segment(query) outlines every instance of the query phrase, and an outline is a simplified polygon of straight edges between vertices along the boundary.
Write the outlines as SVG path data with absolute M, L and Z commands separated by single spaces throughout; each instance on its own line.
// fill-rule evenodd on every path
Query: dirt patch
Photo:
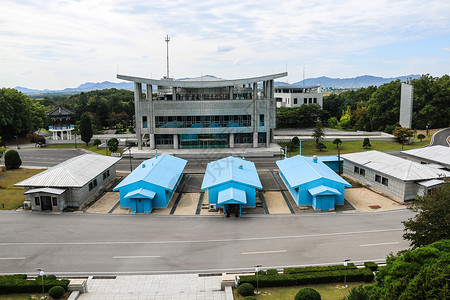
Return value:
M 264 192 L 264 197 L 270 214 L 289 214 L 291 213 L 281 192 L 271 191 L 268 191 Z
M 358 211 L 365 211 L 363 212 L 372 211 L 381 211 L 397 209 L 404 208 L 405 206 L 375 192 L 363 187 L 358 188 L 351 188 L 345 190 L 345 199 Z
M 195 215 L 200 195 L 200 193 L 183 193 L 176 209 L 174 213 L 176 215 Z
M 120 200 L 120 196 L 119 192 L 107 192 L 91 206 L 86 210 L 86 212 L 91 213 L 108 213 Z
M 176 191 L 172 196 L 171 200 L 166 208 L 155 208 L 150 212 L 153 214 L 164 214 L 169 215 L 176 200 L 178 196 L 178 194 Z

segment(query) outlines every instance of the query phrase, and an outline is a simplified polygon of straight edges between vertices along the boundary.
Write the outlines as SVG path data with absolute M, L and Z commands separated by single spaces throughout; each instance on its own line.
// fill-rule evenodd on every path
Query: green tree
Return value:
M 423 134 L 418 134 L 417 137 L 421 142 L 425 137 L 425 135 Z
M 86 113 L 84 113 L 81 117 L 79 131 L 80 131 L 81 139 L 82 141 L 86 143 L 86 145 L 87 147 L 93 135 L 92 128 L 91 120 L 88 114 Z
M 98 146 L 101 145 L 101 141 L 99 139 L 95 139 L 93 143 L 93 145 L 97 147 L 98 150 Z
M 368 148 L 366 147 L 371 147 L 370 139 L 368 138 L 364 138 L 363 142 L 363 146 L 366 150 Z
M 341 139 L 337 138 L 333 140 L 333 145 L 334 143 L 337 147 L 338 148 L 342 143 Z
M 348 105 L 346 111 L 342 111 L 342 115 L 340 119 L 339 124 L 341 127 L 342 128 L 350 128 L 351 126 L 351 107 L 349 106 Z
M 442 239 L 450 239 L 450 184 L 448 182 L 442 186 L 437 188 L 431 193 L 420 197 L 408 205 L 408 209 L 409 209 L 417 213 L 414 217 L 402 222 L 405 226 L 403 237 L 408 240 L 413 248 L 421 247 Z
M 394 135 L 399 143 L 403 144 L 408 141 L 409 141 L 409 138 L 413 136 L 413 132 L 410 128 L 400 127 L 396 127 L 393 132 L 392 134 Z
M 33 105 L 29 97 L 14 89 L 6 88 L 2 88 L 0 91 L 0 135 L 7 138 L 10 138 L 16 135 L 24 135 L 33 131 L 32 107 Z
M 312 136 L 315 140 L 317 146 L 318 142 L 324 138 L 324 133 L 322 125 L 320 121 L 318 121 L 317 120 L 316 125 L 312 134 Z
M 19 153 L 15 150 L 8 150 L 5 155 L 5 166 L 7 170 L 13 169 L 17 169 L 21 166 L 22 162 L 20 158 Z
M 330 127 L 331 126 L 333 128 L 335 128 L 338 123 L 338 121 L 336 117 L 332 117 L 328 119 L 328 123 Z
M 320 152 L 325 149 L 327 148 L 326 145 L 323 144 L 323 143 L 319 143 L 314 146 L 320 151 Z
M 395 124 L 399 121 L 400 104 L 400 100 L 401 84 L 400 80 L 398 80 L 379 86 L 376 90 L 371 96 L 367 103 L 367 113 L 370 119 L 370 123 L 371 129 L 377 129 L 383 126 Z
M 109 150 L 112 154 L 112 152 L 116 152 L 118 149 L 119 141 L 115 138 L 111 138 L 113 139 L 109 139 L 107 143 L 107 144 L 109 148 Z

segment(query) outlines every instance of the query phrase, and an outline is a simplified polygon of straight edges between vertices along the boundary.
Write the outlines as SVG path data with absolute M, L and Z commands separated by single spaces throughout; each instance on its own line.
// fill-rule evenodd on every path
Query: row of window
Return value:
M 97 186 L 97 179 L 95 179 L 89 183 L 89 191 L 90 191 Z
M 57 198 L 58 197 L 53 197 L 51 198 L 52 200 L 52 206 L 56 206 L 58 205 Z M 40 205 L 40 197 L 35 197 L 35 203 L 36 205 Z
M 110 172 L 109 169 L 103 173 L 103 180 L 104 180 L 108 177 L 110 176 Z
M 220 115 L 216 116 L 155 116 L 155 128 L 175 128 L 208 127 L 247 127 L 251 126 L 251 115 Z M 147 117 L 143 115 L 143 128 L 147 128 Z M 264 115 L 260 115 L 260 123 L 264 121 Z
M 382 175 L 375 174 L 375 181 L 382 184 L 386 186 L 388 186 L 388 178 L 384 177 L 380 176 Z M 357 166 L 354 166 L 354 173 L 356 173 L 364 177 L 365 177 L 365 169 L 361 168 Z

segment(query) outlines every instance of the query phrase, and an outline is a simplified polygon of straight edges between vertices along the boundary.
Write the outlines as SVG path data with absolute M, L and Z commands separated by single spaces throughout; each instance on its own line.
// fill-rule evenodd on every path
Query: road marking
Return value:
M 0 260 L 23 260 L 27 258 L 24 257 L 19 257 L 13 258 L 15 257 L 11 257 L 9 258 L 0 258 Z
M 388 245 L 395 244 L 399 244 L 399 242 L 385 242 L 387 243 L 383 243 L 369 244 L 365 244 L 359 246 L 361 247 L 375 246 L 382 245 Z
M 115 256 L 112 258 L 117 259 L 126 259 L 143 258 L 159 258 L 162 256 Z
M 277 253 L 284 253 L 288 251 L 286 250 L 274 250 L 272 251 L 266 251 L 250 252 L 246 252 L 240 253 L 243 255 L 260 254 Z
M 198 243 L 216 243 L 220 242 L 224 243 L 229 242 L 244 242 L 260 240 L 279 240 L 283 239 L 306 238 L 316 237 L 349 235 L 358 234 L 379 233 L 397 231 L 403 231 L 403 228 L 394 228 L 392 229 L 360 231 L 340 232 L 334 233 L 312 234 L 302 235 L 280 236 L 259 237 L 255 237 L 230 239 L 221 239 L 199 240 L 180 240 L 158 241 L 123 241 L 87 242 L 63 242 L 59 243 L 55 242 L 22 242 L 0 243 L 0 246 L 17 245 L 89 245 L 110 245 L 133 244 L 175 244 Z

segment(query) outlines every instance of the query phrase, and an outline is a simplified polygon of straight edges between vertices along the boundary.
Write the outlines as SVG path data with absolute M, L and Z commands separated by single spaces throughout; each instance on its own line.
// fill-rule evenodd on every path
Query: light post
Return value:
M 255 266 L 256 277 L 257 281 L 256 294 L 259 294 L 259 286 L 258 277 L 260 269 L 263 266 L 259 264 L 260 265 L 255 265 L 254 268 Z
M 43 296 L 42 295 L 41 299 L 46 299 L 47 297 L 45 296 L 44 283 L 43 278 L 45 274 L 44 269 L 40 268 L 35 269 L 38 270 L 41 277 L 42 292 Z
M 17 147 L 17 149 L 20 149 L 18 141 L 18 137 L 19 136 L 15 135 Z
M 108 141 L 106 138 L 105 143 L 106 147 L 105 145 L 106 151 L 106 156 L 108 156 Z
M 345 259 L 343 263 L 343 264 L 345 268 L 344 279 L 344 288 L 348 288 L 348 284 L 347 286 L 346 282 L 347 266 L 349 261 L 351 260 L 349 259 Z
M 426 133 L 428 137 L 429 135 L 429 125 L 427 122 L 426 129 Z
M 74 136 L 75 140 L 75 148 L 77 148 L 77 140 L 76 142 L 77 138 L 77 134 L 75 132 Z

